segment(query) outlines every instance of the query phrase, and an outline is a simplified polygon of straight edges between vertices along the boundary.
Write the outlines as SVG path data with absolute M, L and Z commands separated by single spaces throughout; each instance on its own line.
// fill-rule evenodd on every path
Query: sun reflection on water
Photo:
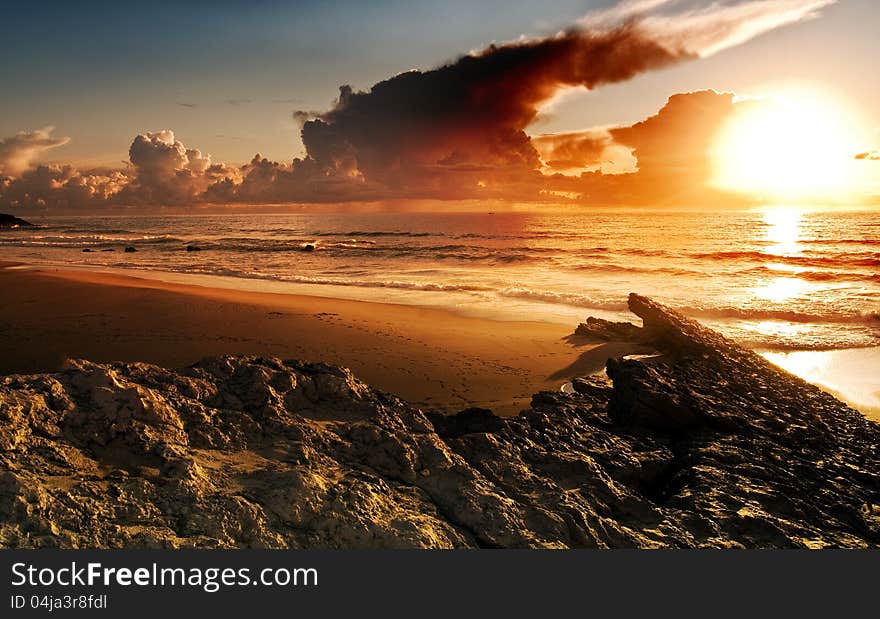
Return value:
M 778 320 L 765 320 L 754 324 L 747 328 L 763 335 L 776 337 L 781 336 L 792 338 L 801 334 L 804 330 L 806 326 Z
M 802 214 L 800 210 L 788 207 L 774 207 L 764 211 L 763 217 L 766 228 L 764 239 L 768 244 L 765 249 L 765 253 L 781 257 L 793 256 L 802 253 L 800 242 L 802 227 Z M 777 277 L 763 281 L 753 291 L 757 298 L 779 303 L 790 300 L 802 294 L 807 286 L 806 282 L 798 278 L 790 276 L 786 277 Z M 766 269 L 796 274 L 800 269 L 796 267 L 774 262 L 765 264 Z
M 875 369 L 880 358 L 880 353 L 877 348 L 828 351 L 764 352 L 760 353 L 770 362 L 812 383 L 819 385 L 860 410 L 873 420 L 880 420 L 880 379 Z
M 829 364 L 831 360 L 830 355 L 811 351 L 800 351 L 795 353 L 773 352 L 762 353 L 765 358 L 793 374 L 813 383 L 827 383 Z
M 799 210 L 786 207 L 775 207 L 764 211 L 764 220 L 767 226 L 766 239 L 771 244 L 766 249 L 766 253 L 781 256 L 795 255 L 801 252 L 799 241 L 801 236 L 802 214 Z
M 764 266 L 769 270 L 795 274 L 800 273 L 806 270 L 804 267 L 800 266 L 792 265 L 781 263 L 768 263 Z
M 769 280 L 765 280 L 754 292 L 755 296 L 761 299 L 776 302 L 782 302 L 790 300 L 803 294 L 808 286 L 807 282 L 798 278 L 788 277 L 777 277 Z

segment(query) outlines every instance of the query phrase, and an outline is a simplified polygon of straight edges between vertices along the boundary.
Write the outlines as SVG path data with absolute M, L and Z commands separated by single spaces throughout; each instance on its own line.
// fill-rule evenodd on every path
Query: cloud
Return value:
M 538 152 L 547 171 L 564 173 L 573 171 L 579 173 L 591 169 L 598 169 L 608 158 L 608 150 L 614 145 L 610 133 L 606 130 L 599 129 L 585 131 L 543 135 L 532 137 L 531 142 Z
M 26 171 L 20 176 L 0 183 L 0 205 L 25 208 L 39 207 L 58 208 L 77 208 L 102 206 L 121 191 L 130 181 L 122 171 L 92 172 L 81 172 L 68 165 L 41 165 Z
M 718 130 L 743 105 L 760 105 L 758 100 L 735 101 L 734 94 L 702 91 L 673 95 L 656 115 L 631 126 L 602 128 L 533 137 L 529 142 L 541 156 L 535 167 L 517 167 L 506 175 L 488 166 L 451 162 L 456 181 L 467 176 L 473 183 L 429 183 L 423 175 L 416 185 L 393 186 L 368 177 L 353 167 L 347 175 L 327 173 L 314 158 L 294 159 L 289 165 L 257 155 L 241 168 L 212 162 L 210 156 L 183 144 L 170 129 L 136 136 L 129 150 L 130 165 L 125 171 L 81 173 L 69 166 L 39 166 L 0 188 L 0 204 L 17 206 L 76 207 L 106 204 L 147 205 L 183 205 L 201 203 L 267 203 L 369 201 L 412 196 L 457 199 L 481 197 L 539 201 L 569 199 L 591 203 L 693 203 L 720 196 L 706 187 L 711 172 L 708 152 Z
M 18 176 L 27 170 L 35 159 L 48 150 L 67 144 L 71 140 L 67 137 L 51 137 L 55 127 L 48 126 L 38 130 L 27 132 L 22 131 L 13 136 L 0 140 L 0 176 Z
M 404 194 L 416 197 L 435 197 L 445 188 L 481 188 L 501 185 L 539 170 L 541 160 L 535 144 L 524 131 L 537 118 L 539 107 L 563 88 L 580 87 L 589 89 L 630 79 L 639 74 L 714 53 L 777 27 L 811 17 L 834 0 L 757 0 L 656 14 L 681 3 L 672 0 L 642 0 L 588 15 L 574 28 L 549 37 L 492 45 L 434 70 L 406 72 L 379 83 L 366 92 L 343 86 L 333 108 L 303 123 L 302 138 L 309 158 L 323 178 L 343 178 L 386 184 L 390 194 Z
M 639 172 L 644 176 L 657 176 L 668 177 L 685 173 L 704 172 L 708 162 L 707 154 L 721 125 L 731 116 L 737 106 L 758 105 L 757 101 L 752 100 L 735 103 L 735 94 L 707 90 L 673 95 L 657 114 L 631 126 L 611 129 L 609 133 L 615 142 L 631 148 L 638 162 Z
M 197 108 L 198 104 L 187 102 L 178 102 L 177 105 L 183 107 L 191 109 Z
M 301 129 L 305 123 L 318 118 L 321 116 L 321 112 L 317 111 L 296 110 L 292 113 L 292 117 L 294 121 Z
M 410 71 L 374 85 L 368 92 L 358 92 L 344 85 L 334 108 L 303 124 L 302 137 L 308 156 L 325 176 L 362 177 L 386 184 L 391 188 L 416 190 L 454 183 L 478 184 L 474 177 L 489 175 L 494 185 L 512 174 L 524 174 L 539 168 L 539 156 L 524 130 L 537 116 L 539 106 L 563 87 L 582 86 L 590 89 L 602 84 L 623 81 L 639 73 L 685 60 L 688 56 L 644 38 L 632 24 L 604 33 L 573 31 L 545 39 L 524 41 L 490 47 L 432 71 Z
M 724 50 L 744 43 L 760 35 L 787 25 L 817 17 L 822 9 L 834 4 L 838 0 L 750 0 L 729 4 L 712 3 L 708 5 L 671 14 L 650 14 L 636 15 L 641 29 L 646 35 L 664 46 L 669 46 L 700 57 L 707 57 Z M 664 6 L 682 4 L 677 1 L 647 1 L 634 4 L 634 11 L 645 11 Z
M 722 119 L 734 106 L 733 95 L 707 92 L 674 96 L 658 114 L 636 125 L 532 138 L 526 133 L 548 101 L 567 88 L 592 89 L 724 50 L 777 27 L 811 18 L 835 0 L 743 0 L 694 8 L 680 0 L 637 0 L 589 14 L 570 29 L 544 38 L 528 38 L 487 46 L 434 69 L 409 71 L 384 80 L 362 92 L 344 84 L 330 110 L 294 112 L 307 154 L 286 164 L 256 156 L 241 168 L 217 164 L 199 150 L 185 147 L 170 130 L 138 135 L 129 149 L 130 165 L 121 178 L 88 180 L 74 170 L 45 168 L 26 185 L 8 181 L 0 188 L 0 205 L 25 195 L 30 202 L 54 203 L 61 188 L 89 187 L 89 199 L 126 204 L 188 204 L 200 202 L 312 202 L 405 198 L 501 198 L 521 200 L 546 200 L 564 196 L 586 201 L 648 201 L 651 196 L 680 197 L 705 184 L 708 174 L 707 146 Z M 59 145 L 45 133 L 37 151 Z M 239 106 L 250 99 L 227 99 L 225 103 Z M 30 161 L 29 157 L 15 156 L 9 161 Z
M 254 100 L 248 98 L 230 98 L 223 101 L 228 105 L 238 106 L 250 103 Z
M 186 204 L 198 201 L 210 185 L 227 177 L 238 177 L 238 171 L 221 164 L 212 164 L 210 155 L 203 154 L 200 150 L 186 147 L 181 141 L 177 140 L 173 131 L 164 130 L 136 136 L 129 149 L 129 159 L 132 166 L 131 181 L 115 197 L 119 202 L 135 204 Z
M 71 166 L 43 165 L 26 171 L 17 178 L 5 179 L 0 187 L 0 205 L 22 207 L 76 208 L 101 206 L 107 204 L 148 205 L 184 205 L 207 201 L 211 197 L 222 198 L 226 202 L 236 201 L 236 192 L 231 190 L 239 186 L 243 179 L 241 169 L 220 163 L 212 163 L 211 157 L 194 148 L 187 148 L 169 129 L 135 136 L 129 150 L 129 166 L 124 170 L 112 170 L 80 171 Z
M 872 160 L 870 161 L 880 160 L 880 151 L 866 151 L 868 152 L 863 152 L 856 155 L 853 157 L 857 160 Z
M 544 143 L 546 136 L 535 138 L 539 147 L 550 153 L 574 154 L 573 162 L 578 162 L 579 158 L 595 154 L 596 159 L 608 157 L 613 152 L 624 161 L 620 154 L 623 150 L 630 155 L 636 166 L 633 170 L 617 170 L 615 174 L 589 169 L 574 177 L 556 174 L 547 181 L 547 191 L 575 197 L 584 202 L 639 204 L 675 203 L 680 204 L 699 203 L 710 197 L 715 201 L 725 198 L 708 185 L 713 173 L 711 150 L 719 131 L 735 114 L 743 111 L 744 107 L 763 104 L 757 100 L 737 100 L 734 94 L 707 90 L 673 95 L 658 113 L 631 126 L 605 128 L 598 134 L 595 130 L 551 136 L 549 149 Z M 596 141 L 603 136 L 607 136 L 600 144 Z

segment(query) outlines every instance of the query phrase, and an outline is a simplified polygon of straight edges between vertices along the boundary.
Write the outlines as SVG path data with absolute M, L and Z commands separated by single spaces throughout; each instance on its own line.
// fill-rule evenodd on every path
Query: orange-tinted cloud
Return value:
M 563 86 L 589 87 L 626 80 L 639 73 L 687 59 L 689 55 L 663 47 L 644 37 L 635 25 L 625 25 L 611 31 L 598 34 L 574 31 L 546 39 L 493 46 L 432 71 L 411 71 L 379 83 L 367 92 L 356 92 L 346 85 L 333 109 L 304 124 L 302 135 L 308 155 L 325 175 L 353 177 L 359 174 L 392 187 L 417 185 L 441 178 L 447 184 L 460 175 L 465 182 L 473 176 L 532 172 L 540 166 L 538 154 L 524 130 L 536 117 L 539 106 Z
M 749 101 L 735 103 L 733 94 L 708 90 L 673 95 L 658 113 L 632 126 L 607 129 L 608 141 L 603 144 L 603 153 L 613 147 L 629 149 L 637 164 L 637 170 L 630 173 L 610 174 L 588 171 L 575 178 L 555 176 L 547 183 L 550 190 L 577 196 L 580 201 L 591 202 L 635 204 L 656 203 L 687 203 L 698 202 L 710 197 L 717 200 L 720 194 L 706 185 L 712 174 L 710 152 L 718 132 L 738 106 L 756 104 Z M 595 132 L 587 131 L 580 140 L 577 133 L 566 134 L 562 143 L 568 150 L 576 152 L 582 146 L 589 152 L 593 147 Z
M 23 207 L 90 207 L 110 203 L 140 205 L 181 205 L 204 201 L 206 192 L 215 185 L 226 183 L 236 186 L 242 181 L 239 168 L 212 163 L 210 156 L 183 145 L 170 129 L 136 136 L 129 150 L 130 166 L 124 170 L 96 171 L 80 171 L 71 166 L 41 165 L 24 172 L 17 177 L 5 179 L 0 187 L 0 204 Z M 234 198 L 234 194 L 225 194 L 229 198 Z
M 365 175 L 353 164 L 346 172 L 327 173 L 314 158 L 297 159 L 288 165 L 257 156 L 240 168 L 216 163 L 197 149 L 187 147 L 168 130 L 136 136 L 129 151 L 131 165 L 124 172 L 83 174 L 68 166 L 41 166 L 7 182 L 1 191 L 3 203 L 21 206 L 95 206 L 101 203 L 179 205 L 198 203 L 258 203 L 364 201 L 413 196 L 458 199 L 482 197 L 540 201 L 566 199 L 587 202 L 637 204 L 694 202 L 719 195 L 705 186 L 711 174 L 709 152 L 716 134 L 738 106 L 758 104 L 750 101 L 735 103 L 733 94 L 705 91 L 674 95 L 658 113 L 635 125 L 524 138 L 536 157 L 527 165 L 494 166 L 458 163 L 445 173 L 422 174 L 414 181 L 397 185 Z M 635 169 L 610 174 L 602 171 L 611 155 Z M 471 182 L 459 182 L 467 176 Z
M 591 14 L 575 27 L 552 36 L 493 45 L 432 70 L 405 72 L 359 92 L 345 85 L 331 109 L 323 112 L 298 112 L 293 116 L 301 124 L 306 156 L 285 164 L 256 156 L 240 169 L 211 162 L 210 157 L 182 144 L 170 130 L 136 136 L 129 152 L 131 166 L 122 173 L 121 188 L 105 199 L 123 204 L 184 204 L 198 202 L 278 202 L 372 200 L 392 198 L 500 198 L 537 201 L 563 196 L 589 201 L 648 201 L 652 197 L 681 195 L 692 186 L 702 186 L 707 177 L 706 141 L 720 119 L 733 104 L 731 95 L 699 93 L 674 97 L 658 115 L 631 127 L 531 138 L 525 131 L 538 115 L 539 107 L 563 88 L 578 87 L 589 89 L 626 80 L 645 72 L 713 53 L 784 24 L 808 18 L 834 0 L 750 0 L 664 13 L 676 0 L 640 0 Z M 56 203 L 61 188 L 81 183 L 75 171 L 46 169 L 39 173 L 60 176 L 55 182 L 33 185 L 35 178 L 6 180 L 0 188 L 0 203 Z M 637 160 L 638 173 L 608 175 L 604 165 L 610 150 Z M 91 195 L 90 203 L 107 193 L 102 190 Z
M 550 37 L 491 46 L 431 71 L 409 71 L 374 85 L 369 91 L 358 92 L 344 85 L 334 106 L 326 112 L 296 112 L 307 155 L 288 166 L 258 157 L 242 169 L 244 181 L 236 193 L 240 201 L 308 201 L 397 198 L 431 198 L 514 197 L 521 200 L 542 199 L 541 156 L 525 130 L 536 118 L 539 106 L 563 87 L 579 86 L 587 88 L 626 80 L 640 73 L 692 58 L 694 54 L 656 43 L 640 29 L 632 10 L 595 21 L 589 29 L 578 28 Z
M 64 137 L 52 137 L 53 127 L 49 126 L 44 128 L 28 132 L 20 132 L 13 136 L 0 140 L 0 176 L 16 176 L 24 172 L 31 166 L 32 162 L 44 152 L 68 143 L 70 138 Z
M 204 173 L 211 164 L 210 156 L 205 156 L 197 149 L 188 149 L 175 136 L 173 131 L 164 130 L 157 132 L 137 135 L 129 148 L 129 159 L 132 165 L 131 181 L 125 188 L 119 197 L 120 201 L 137 204 L 183 204 L 192 202 L 208 188 Z
M 857 154 L 854 158 L 858 160 L 880 160 L 880 151 L 868 151 Z
M 416 197 L 448 197 L 496 195 L 532 199 L 536 194 L 528 189 L 541 182 L 534 174 L 543 167 L 536 143 L 524 131 L 536 118 L 540 106 L 563 88 L 578 87 L 590 89 L 631 79 L 635 75 L 706 55 L 740 43 L 776 27 L 810 17 L 833 0 L 757 0 L 683 10 L 673 14 L 656 12 L 678 3 L 673 1 L 644 0 L 624 3 L 612 9 L 593 13 L 572 29 L 544 39 L 526 39 L 486 48 L 431 71 L 410 71 L 381 82 L 364 92 L 344 85 L 333 108 L 303 122 L 302 136 L 309 164 L 318 170 L 313 183 L 338 182 L 385 186 L 389 196 Z M 554 147 L 561 152 L 543 160 L 551 171 L 602 158 L 602 143 L 581 138 L 577 143 L 563 140 Z
M 573 132 L 557 134 L 548 134 L 532 137 L 531 142 L 538 152 L 547 171 L 564 173 L 573 171 L 579 173 L 589 169 L 597 169 L 607 160 L 609 148 L 613 145 L 613 140 L 608 130 L 589 130 L 591 131 Z
M 82 172 L 69 165 L 41 165 L 26 171 L 18 177 L 0 180 L 0 205 L 24 208 L 77 208 L 102 206 L 120 193 L 127 185 L 130 179 L 122 171 L 102 171 Z

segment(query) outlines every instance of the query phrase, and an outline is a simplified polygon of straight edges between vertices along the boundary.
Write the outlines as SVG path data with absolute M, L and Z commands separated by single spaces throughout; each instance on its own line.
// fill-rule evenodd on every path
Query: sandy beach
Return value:
M 608 357 L 627 352 L 570 340 L 573 328 L 551 323 L 498 321 L 461 316 L 451 312 L 409 306 L 175 284 L 103 272 L 70 270 L 3 263 L 0 270 L 0 373 L 26 373 L 58 370 L 67 358 L 85 358 L 95 361 L 144 361 L 168 367 L 184 367 L 206 356 L 222 354 L 251 354 L 327 362 L 351 368 L 359 378 L 380 389 L 400 395 L 418 406 L 450 412 L 470 406 L 486 407 L 509 416 L 527 406 L 533 392 L 558 389 L 568 377 L 599 369 Z

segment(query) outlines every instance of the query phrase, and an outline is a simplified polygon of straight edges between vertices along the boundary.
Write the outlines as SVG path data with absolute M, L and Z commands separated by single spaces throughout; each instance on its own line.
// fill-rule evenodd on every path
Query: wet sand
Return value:
M 600 369 L 608 357 L 626 352 L 569 339 L 574 326 L 536 322 L 499 321 L 462 316 L 448 311 L 409 306 L 179 284 L 108 273 L 0 263 L 0 374 L 57 371 L 67 358 L 84 358 L 96 361 L 144 361 L 168 367 L 186 366 L 206 356 L 222 354 L 251 354 L 327 362 L 351 368 L 359 378 L 378 388 L 401 396 L 422 407 L 451 412 L 470 406 L 486 407 L 510 416 L 525 408 L 534 392 L 558 389 L 569 377 Z

